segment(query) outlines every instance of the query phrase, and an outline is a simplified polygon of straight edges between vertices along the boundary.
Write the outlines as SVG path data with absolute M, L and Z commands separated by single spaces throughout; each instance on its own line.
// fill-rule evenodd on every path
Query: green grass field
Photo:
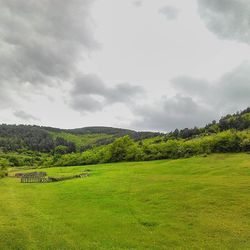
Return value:
M 55 183 L 41 184 L 21 184 L 18 179 L 12 178 L 0 179 L 0 249 L 130 249 L 250 249 L 250 154 L 219 154 L 205 157 L 196 157 L 188 159 L 171 160 L 137 163 L 125 163 L 77 167 L 51 168 L 46 170 L 50 176 L 61 176 L 75 174 L 90 168 L 90 177 Z

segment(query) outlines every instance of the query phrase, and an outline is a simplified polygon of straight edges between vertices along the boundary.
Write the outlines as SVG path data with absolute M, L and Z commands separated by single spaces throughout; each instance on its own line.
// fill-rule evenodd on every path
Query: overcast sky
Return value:
M 222 115 L 244 109 L 250 105 L 250 0 L 244 0 L 69 0 L 0 0 L 0 123 L 34 124 L 66 128 L 72 128 L 90 126 L 107 126 L 122 127 L 140 130 L 168 131 L 176 128 L 202 126 Z

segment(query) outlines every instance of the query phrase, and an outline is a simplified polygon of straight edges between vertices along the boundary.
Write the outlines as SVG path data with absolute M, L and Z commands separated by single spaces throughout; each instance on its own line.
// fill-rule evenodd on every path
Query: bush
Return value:
M 116 140 L 115 141 L 115 142 L 111 144 L 110 149 L 110 156 L 111 154 L 110 161 L 113 162 L 118 162 L 125 161 L 127 158 L 129 150 L 130 147 L 134 145 L 134 141 L 128 136 L 127 136 L 120 138 Z
M 0 169 L 0 178 L 3 178 L 8 175 L 7 167 L 5 167 L 1 166 Z
M 236 131 L 229 131 L 231 130 L 217 134 L 215 137 L 214 152 L 239 152 L 241 148 L 241 139 L 239 135 L 238 135 Z

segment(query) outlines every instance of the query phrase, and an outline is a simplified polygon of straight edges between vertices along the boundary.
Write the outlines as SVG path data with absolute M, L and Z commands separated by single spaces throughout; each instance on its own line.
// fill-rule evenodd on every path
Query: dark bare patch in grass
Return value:
M 140 221 L 139 223 L 144 226 L 146 227 L 150 227 L 150 228 L 158 226 L 158 223 L 157 222 L 147 221 Z

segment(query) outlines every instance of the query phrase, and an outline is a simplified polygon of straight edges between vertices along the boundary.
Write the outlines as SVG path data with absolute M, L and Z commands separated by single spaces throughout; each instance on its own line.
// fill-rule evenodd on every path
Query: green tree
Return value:
M 54 153 L 57 154 L 62 155 L 67 153 L 68 149 L 68 147 L 66 146 L 60 145 L 56 147 L 55 146 Z
M 110 148 L 110 152 L 111 158 L 110 157 L 111 162 L 116 162 L 125 161 L 127 157 L 129 149 L 133 144 L 134 143 L 132 139 L 128 136 L 125 136 L 120 138 L 116 140 L 115 141 L 115 142 L 111 144 Z

